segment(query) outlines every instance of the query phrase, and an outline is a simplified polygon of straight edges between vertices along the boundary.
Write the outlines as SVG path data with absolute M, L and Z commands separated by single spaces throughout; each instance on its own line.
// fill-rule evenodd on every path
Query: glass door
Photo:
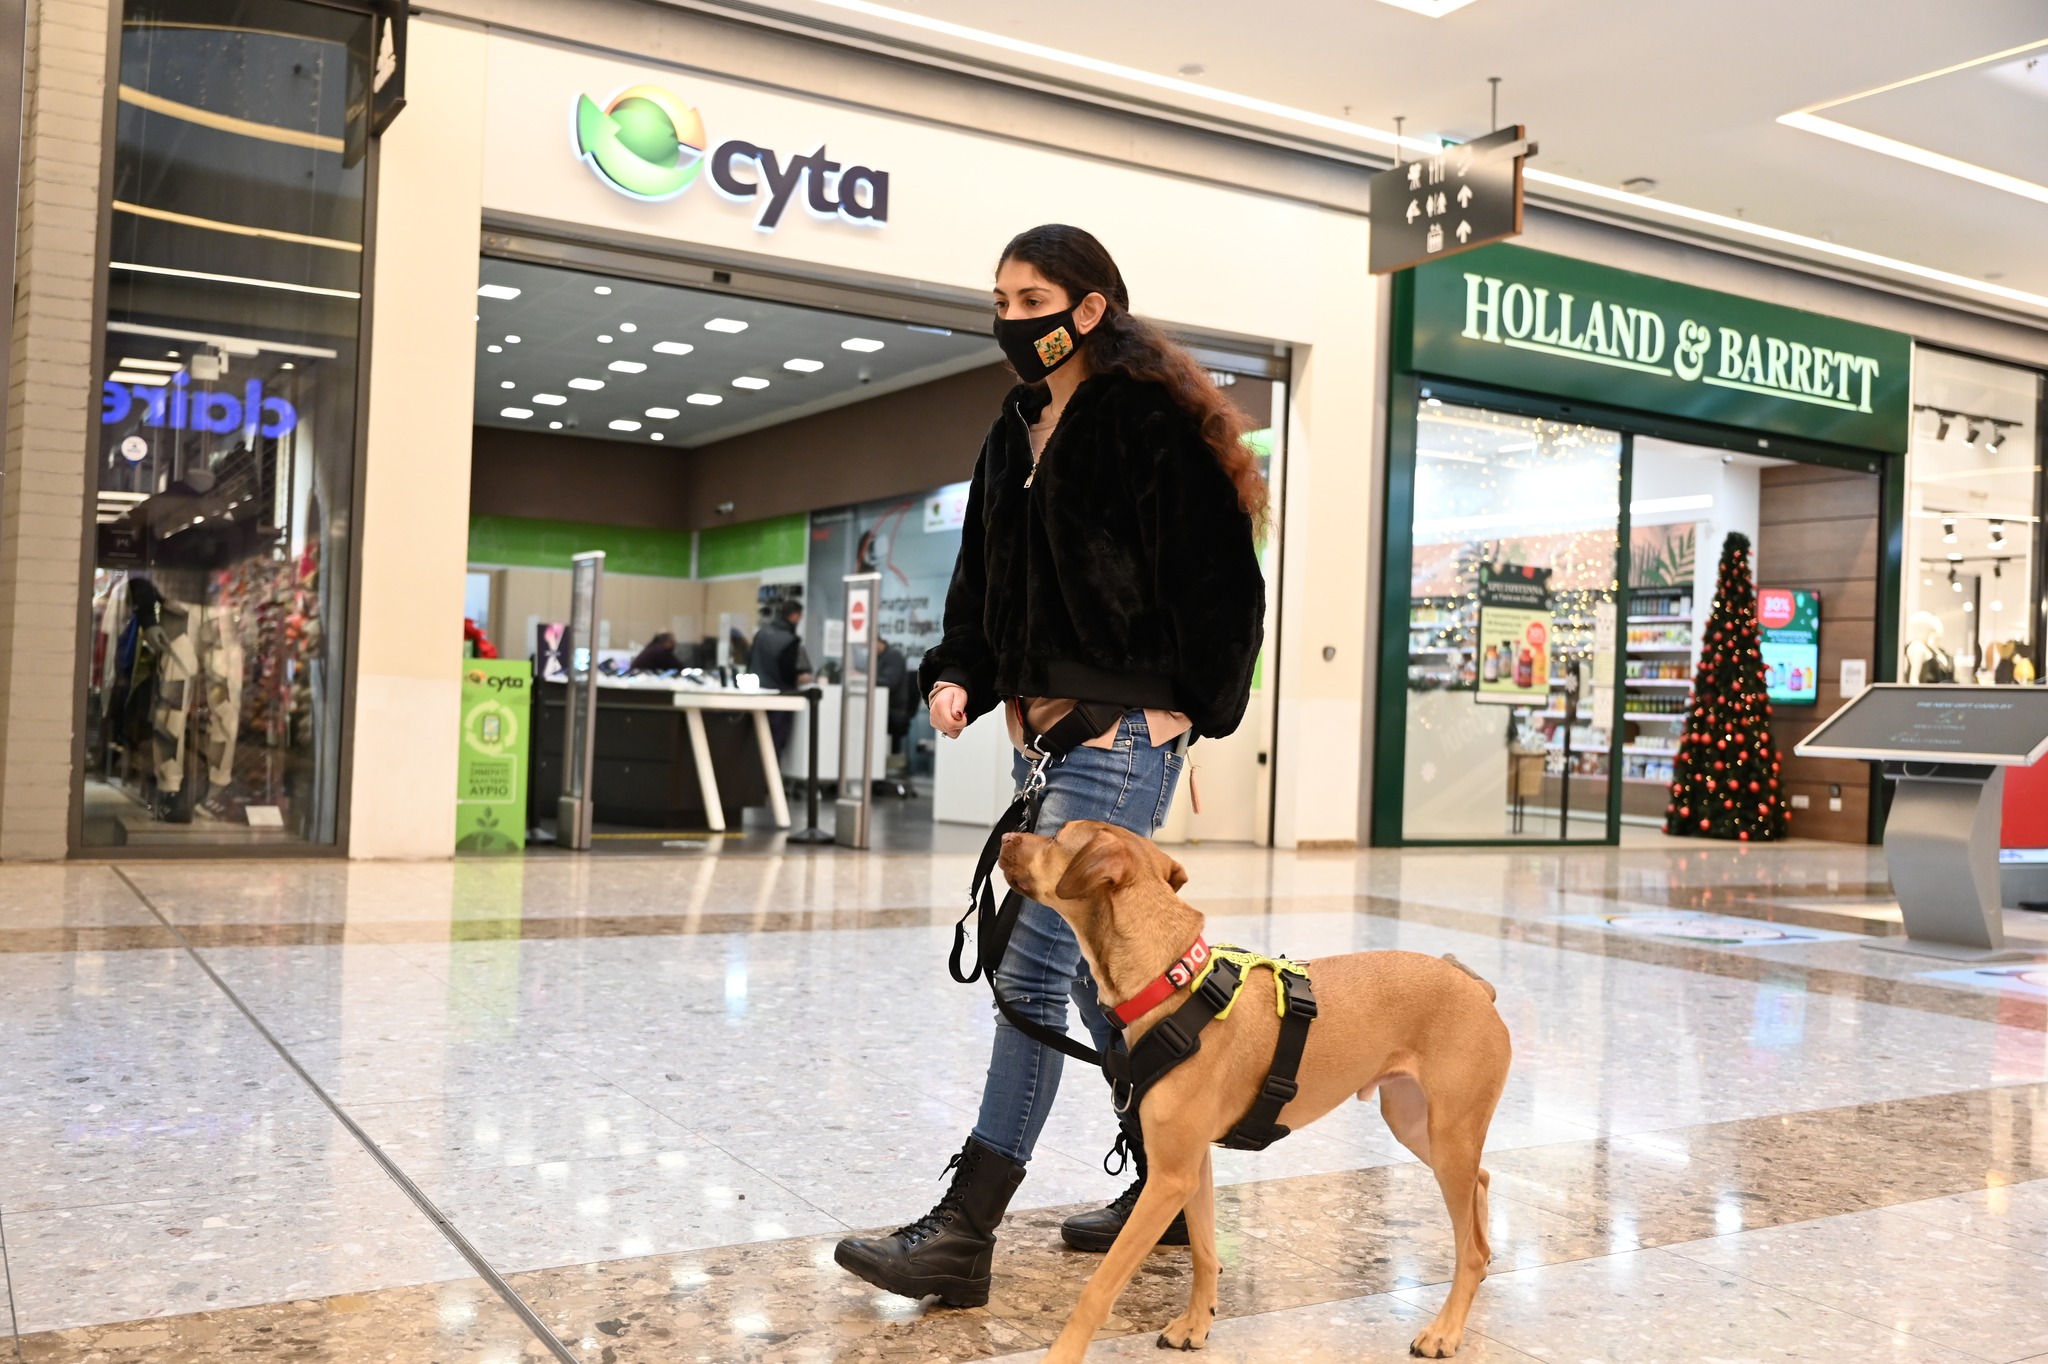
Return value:
M 1607 841 L 1615 836 L 1609 787 L 1614 775 L 1612 729 L 1618 671 L 1618 563 L 1625 442 L 1620 432 L 1581 424 L 1520 416 L 1425 397 L 1418 412 L 1413 491 L 1402 778 L 1403 841 Z

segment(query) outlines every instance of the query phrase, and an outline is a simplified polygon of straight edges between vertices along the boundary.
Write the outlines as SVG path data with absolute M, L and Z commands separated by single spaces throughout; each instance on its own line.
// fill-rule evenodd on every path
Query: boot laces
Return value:
M 1103 1160 L 1102 1167 L 1107 1175 L 1114 1177 L 1120 1175 L 1128 1168 L 1135 1154 L 1135 1149 L 1127 1131 L 1120 1128 L 1114 1144 Z
M 962 1204 L 961 1187 L 965 1179 L 954 1179 L 934 1207 L 921 1217 L 895 1231 L 892 1236 L 903 1241 L 906 1246 L 913 1246 L 945 1229 Z M 942 1175 L 951 1176 L 961 1165 L 967 1152 L 963 1151 L 953 1156 Z
M 1128 1220 L 1145 1186 L 1145 1180 L 1140 1178 L 1129 1185 L 1126 1189 L 1107 1205 L 1106 1211 L 1114 1212 L 1119 1222 Z

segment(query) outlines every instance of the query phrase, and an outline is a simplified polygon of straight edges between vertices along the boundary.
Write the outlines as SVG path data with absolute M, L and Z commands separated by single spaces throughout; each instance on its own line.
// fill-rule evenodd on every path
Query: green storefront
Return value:
M 1722 540 L 1737 531 L 1752 540 L 1758 586 L 1806 592 L 1821 612 L 1818 676 L 1802 673 L 1798 702 L 1776 705 L 1773 728 L 1782 752 L 1835 707 L 1843 671 L 1885 681 L 1895 670 L 1906 451 L 1911 428 L 1913 340 L 1902 334 L 1511 245 L 1496 245 L 1405 272 L 1396 278 L 1371 836 L 1375 844 L 1618 842 L 1624 829 L 1659 827 Z M 1797 834 L 1864 842 L 1874 806 L 1868 773 L 1785 760 Z

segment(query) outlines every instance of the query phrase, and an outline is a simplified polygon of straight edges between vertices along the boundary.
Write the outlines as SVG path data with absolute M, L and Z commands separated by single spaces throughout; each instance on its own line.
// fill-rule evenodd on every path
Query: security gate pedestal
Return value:
M 875 680 L 879 652 L 875 647 L 874 617 L 881 579 L 877 572 L 845 576 L 845 640 L 841 669 L 841 711 L 837 798 L 835 804 L 835 843 L 862 850 L 870 845 L 873 772 L 873 739 L 878 700 Z

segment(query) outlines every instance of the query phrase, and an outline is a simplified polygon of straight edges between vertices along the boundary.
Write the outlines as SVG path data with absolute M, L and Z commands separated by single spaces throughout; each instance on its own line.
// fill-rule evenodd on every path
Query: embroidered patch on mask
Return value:
M 1074 350 L 1074 344 L 1068 330 L 1063 326 L 1032 343 L 1041 363 L 1048 367 L 1056 365 Z

